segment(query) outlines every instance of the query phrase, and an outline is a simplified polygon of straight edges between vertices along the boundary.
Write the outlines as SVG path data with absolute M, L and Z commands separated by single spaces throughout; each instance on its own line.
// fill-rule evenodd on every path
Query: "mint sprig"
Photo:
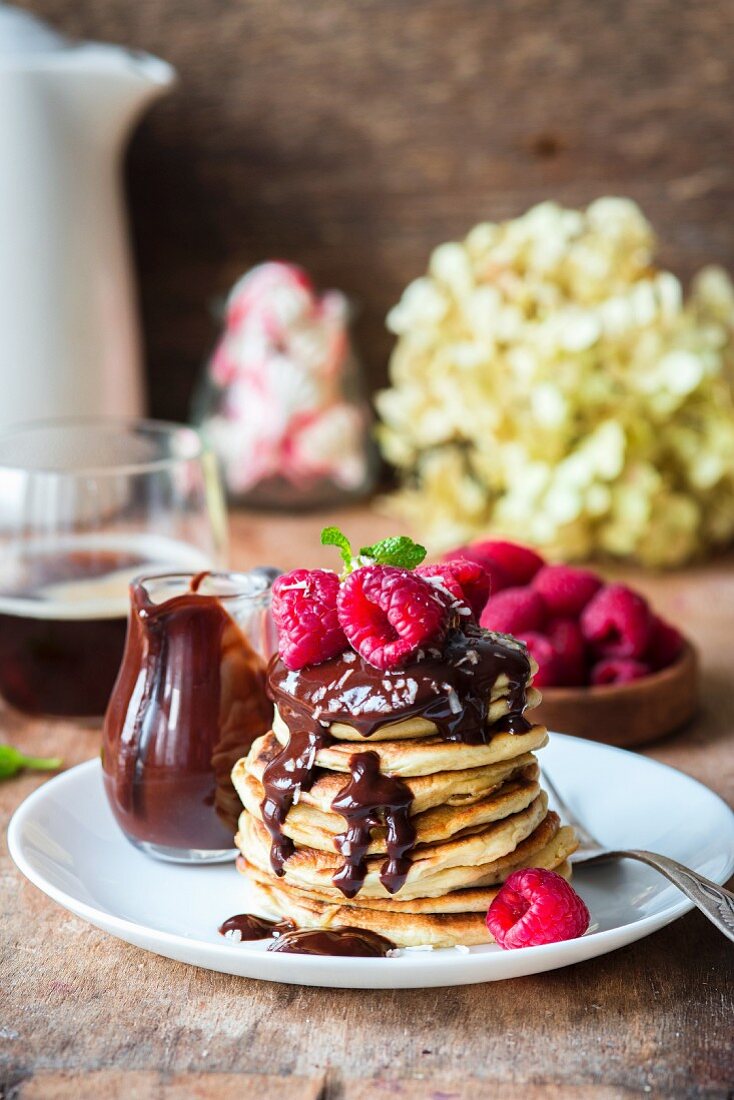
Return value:
M 367 557 L 379 564 L 390 565 L 410 570 L 415 568 L 422 563 L 426 556 L 427 549 L 407 536 L 393 536 L 380 541 L 371 546 L 361 548 L 359 557 Z
M 345 565 L 346 572 L 351 572 L 354 567 L 354 561 L 350 542 L 340 529 L 335 526 L 323 528 L 321 535 L 321 544 L 334 546 L 338 548 Z
M 43 758 L 27 756 L 11 745 L 3 744 L 0 748 L 0 780 L 13 777 L 23 769 L 46 771 L 58 770 L 62 764 L 61 758 Z
M 416 568 L 425 559 L 427 552 L 424 546 L 416 543 L 407 536 L 394 536 L 381 540 L 370 546 L 361 547 L 358 557 L 354 555 L 349 540 L 339 528 L 332 526 L 323 529 L 321 533 L 321 544 L 338 547 L 345 566 L 345 574 L 350 573 L 363 564 L 370 563 L 389 565 L 410 570 Z

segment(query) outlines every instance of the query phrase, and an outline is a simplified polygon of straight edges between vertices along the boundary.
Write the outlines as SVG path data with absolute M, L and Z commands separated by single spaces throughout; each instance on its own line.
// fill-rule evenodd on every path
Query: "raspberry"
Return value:
M 296 670 L 311 664 L 318 664 L 340 653 L 347 648 L 347 640 L 339 622 L 337 611 L 337 596 L 340 586 L 338 575 L 330 571 L 298 569 L 277 577 L 272 588 L 272 615 L 278 630 L 279 653 L 287 669 Z
M 559 686 L 582 686 L 587 680 L 587 648 L 579 624 L 573 619 L 555 619 L 546 626 L 546 633 L 552 643 L 559 660 Z
M 523 634 L 522 639 L 529 652 L 538 665 L 538 670 L 533 679 L 534 686 L 540 687 L 557 686 L 563 682 L 562 669 L 562 663 L 549 638 L 539 632 L 528 631 Z
M 653 616 L 650 638 L 645 656 L 646 662 L 655 670 L 659 670 L 669 666 L 678 658 L 685 644 L 684 638 L 676 628 L 657 616 Z
M 603 658 L 592 667 L 590 678 L 592 685 L 596 686 L 628 683 L 649 675 L 652 670 L 648 664 L 631 658 Z
M 356 570 L 345 579 L 339 591 L 337 603 L 340 624 L 353 648 L 369 663 L 380 670 L 389 670 L 408 663 L 422 646 L 440 645 L 444 638 L 448 623 L 449 611 L 445 598 L 426 580 L 407 570 L 385 565 L 369 565 Z
M 640 595 L 620 583 L 602 587 L 583 610 L 579 621 L 585 638 L 602 657 L 640 657 L 646 650 L 651 635 L 652 617 L 647 601 Z
M 475 552 L 473 548 L 469 547 L 461 547 L 444 556 L 443 561 L 449 561 L 464 560 L 473 562 L 483 567 L 489 578 L 490 593 L 495 594 L 510 586 L 511 582 L 506 572 L 498 563 L 487 557 Z
M 503 540 L 485 540 L 473 544 L 468 548 L 477 559 L 486 558 L 500 566 L 507 578 L 507 585 L 512 586 L 518 586 L 528 584 L 543 565 L 544 561 L 540 555 L 531 548 Z
M 486 917 L 487 928 L 501 948 L 510 949 L 553 943 L 580 937 L 589 928 L 590 916 L 585 903 L 567 882 L 555 872 L 534 867 L 512 872 L 491 904 Z
M 566 618 L 577 618 L 588 602 L 602 586 L 602 579 L 591 571 L 563 565 L 548 565 L 542 567 L 533 578 L 532 587 L 542 596 L 551 615 Z
M 511 587 L 489 598 L 481 617 L 481 625 L 491 630 L 524 638 L 526 631 L 534 631 L 542 629 L 545 617 L 545 605 L 539 594 L 528 587 Z
M 453 598 L 470 609 L 474 617 L 478 619 L 488 599 L 490 588 L 490 579 L 486 569 L 479 563 L 465 559 L 454 559 L 437 564 L 421 565 L 414 572 L 427 579 L 434 578 L 450 593 Z

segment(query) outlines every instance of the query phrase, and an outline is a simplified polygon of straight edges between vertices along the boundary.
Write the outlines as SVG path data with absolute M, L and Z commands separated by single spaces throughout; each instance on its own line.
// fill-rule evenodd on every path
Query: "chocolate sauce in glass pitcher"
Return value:
M 105 717 L 103 760 L 105 787 L 114 815 L 131 842 L 155 847 L 154 854 L 184 859 L 222 856 L 233 850 L 233 837 L 241 807 L 230 777 L 232 766 L 247 752 L 254 739 L 270 729 L 273 709 L 266 696 L 265 664 L 225 606 L 240 597 L 207 595 L 199 591 L 203 575 L 196 575 L 185 592 L 155 603 L 147 585 L 167 578 L 143 578 L 131 585 L 131 610 L 124 657 Z

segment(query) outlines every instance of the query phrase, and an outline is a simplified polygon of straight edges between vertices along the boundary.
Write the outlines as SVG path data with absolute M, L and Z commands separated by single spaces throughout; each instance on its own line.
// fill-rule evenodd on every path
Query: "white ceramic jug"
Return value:
M 30 15 L 0 2 L 0 429 L 9 424 L 45 417 L 97 415 L 138 416 L 144 411 L 136 304 L 125 218 L 120 169 L 128 134 L 145 106 L 172 84 L 175 74 L 170 65 L 151 56 L 108 45 L 71 42 Z

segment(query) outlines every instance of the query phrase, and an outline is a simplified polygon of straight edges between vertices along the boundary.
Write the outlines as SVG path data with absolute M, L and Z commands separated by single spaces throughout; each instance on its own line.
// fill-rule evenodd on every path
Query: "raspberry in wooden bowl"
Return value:
M 658 616 L 641 594 L 623 584 L 609 583 L 592 570 L 572 566 L 546 564 L 533 550 L 502 541 L 484 541 L 453 552 L 485 565 L 491 580 L 491 592 L 481 617 L 481 626 L 514 636 L 524 642 L 539 668 L 534 681 L 544 695 L 539 711 L 547 727 L 622 747 L 640 745 L 674 731 L 692 718 L 697 706 L 697 663 L 694 648 L 675 627 Z
M 682 651 L 672 664 L 661 670 L 627 682 L 577 687 L 546 687 L 542 689 L 543 699 L 536 713 L 548 728 L 622 747 L 634 747 L 653 741 L 675 731 L 694 717 L 698 703 L 696 650 L 689 642 L 685 642 Z

